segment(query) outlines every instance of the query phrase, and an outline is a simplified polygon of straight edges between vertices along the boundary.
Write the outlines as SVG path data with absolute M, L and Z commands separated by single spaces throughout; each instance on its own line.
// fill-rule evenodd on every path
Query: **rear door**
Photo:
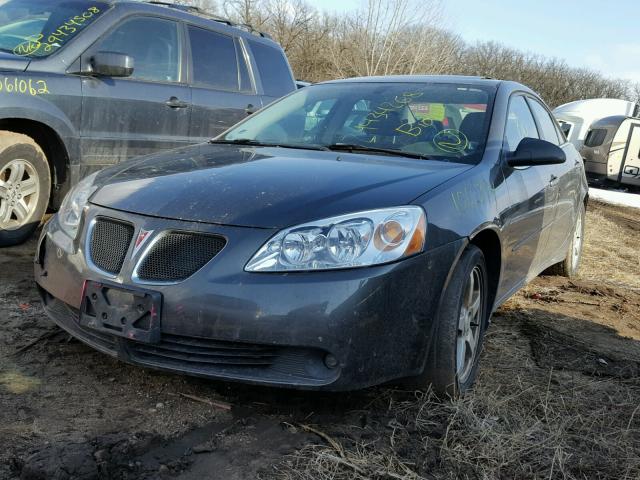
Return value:
M 549 228 L 553 221 L 557 187 L 550 186 L 549 179 L 550 173 L 545 166 L 538 166 L 518 168 L 509 166 L 505 161 L 502 165 L 512 207 L 505 213 L 503 233 L 507 243 L 503 284 L 504 291 L 511 291 L 521 286 L 524 281 L 537 275 L 540 262 L 544 257 Z M 523 138 L 540 138 L 533 116 L 524 96 L 515 94 L 510 101 L 503 148 L 505 158 L 509 153 L 514 152 Z
M 183 145 L 189 142 L 189 127 L 191 112 L 191 91 L 184 81 L 184 70 L 182 28 L 177 22 L 167 19 L 136 15 L 125 20 L 99 40 L 82 55 L 82 62 L 88 62 L 93 54 L 100 51 L 124 53 L 134 58 L 134 73 L 128 78 L 86 77 L 82 79 L 82 113 L 81 146 L 85 162 L 96 165 L 108 165 L 136 156 Z
M 527 100 L 535 118 L 542 139 L 562 147 L 568 159 L 562 164 L 545 166 L 549 174 L 549 187 L 555 197 L 553 222 L 549 230 L 549 237 L 546 249 L 546 255 L 547 259 L 560 257 L 564 258 L 576 219 L 577 206 L 579 201 L 580 184 L 579 179 L 582 159 L 572 145 L 562 139 L 561 145 L 559 132 L 551 115 L 543 105 L 531 96 Z
M 262 106 L 249 72 L 246 52 L 240 40 L 232 36 L 195 26 L 189 25 L 187 29 L 191 52 L 191 84 L 193 107 L 190 135 L 194 141 L 205 141 L 218 135 Z

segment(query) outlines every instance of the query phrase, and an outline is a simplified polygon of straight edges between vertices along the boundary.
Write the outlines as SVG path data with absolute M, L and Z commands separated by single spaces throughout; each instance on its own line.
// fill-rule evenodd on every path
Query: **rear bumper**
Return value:
M 83 327 L 77 321 L 84 280 L 112 282 L 125 287 L 135 285 L 130 278 L 107 279 L 87 265 L 82 248 L 70 244 L 59 230 L 55 218 L 47 226 L 41 240 L 35 271 L 47 314 L 60 326 L 94 348 L 133 364 L 211 378 L 308 389 L 345 390 L 360 388 L 420 373 L 423 369 L 443 289 L 451 267 L 464 244 L 462 240 L 398 263 L 369 268 L 340 271 L 288 274 L 260 274 L 243 272 L 244 265 L 261 243 L 274 232 L 238 228 L 180 224 L 181 229 L 204 229 L 228 238 L 228 245 L 222 253 L 192 277 L 175 285 L 147 285 L 143 287 L 163 294 L 160 343 L 144 344 Z M 124 218 L 147 231 L 171 227 L 170 222 L 97 209 L 100 213 Z M 241 239 L 254 238 L 244 246 Z

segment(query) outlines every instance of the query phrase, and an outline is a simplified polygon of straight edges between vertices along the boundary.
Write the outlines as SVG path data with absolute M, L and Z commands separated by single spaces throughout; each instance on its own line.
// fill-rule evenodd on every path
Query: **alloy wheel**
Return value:
M 0 171 L 0 229 L 9 230 L 14 230 L 24 226 L 33 215 L 37 207 L 40 192 L 38 175 L 34 167 L 29 161 L 22 159 L 14 159 Z
M 482 311 L 482 306 L 484 295 L 482 279 L 482 273 L 480 267 L 476 266 L 471 272 L 465 286 L 458 325 L 456 353 L 456 372 L 460 383 L 464 383 L 469 378 L 474 366 L 480 338 L 482 320 L 483 316 Z

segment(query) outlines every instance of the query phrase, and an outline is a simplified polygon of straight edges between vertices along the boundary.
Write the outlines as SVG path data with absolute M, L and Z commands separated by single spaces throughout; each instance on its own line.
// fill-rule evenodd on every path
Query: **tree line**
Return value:
M 248 24 L 271 35 L 285 49 L 296 78 L 313 82 L 357 76 L 408 74 L 453 74 L 481 76 L 518 81 L 530 87 L 543 97 L 552 108 L 574 100 L 605 97 L 640 101 L 640 87 L 626 80 L 610 78 L 592 69 L 571 67 L 565 61 L 515 49 L 493 42 L 466 43 L 459 35 L 441 27 L 443 18 L 440 0 L 368 0 L 357 10 L 339 14 L 319 10 L 306 0 L 176 0 L 181 3 L 192 4 L 242 24 Z

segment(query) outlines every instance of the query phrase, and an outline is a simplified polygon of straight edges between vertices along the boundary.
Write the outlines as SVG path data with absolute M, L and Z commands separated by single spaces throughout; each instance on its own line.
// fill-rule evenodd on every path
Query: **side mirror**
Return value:
M 522 139 L 517 147 L 515 152 L 509 153 L 507 157 L 507 162 L 510 166 L 514 167 L 535 166 L 540 165 L 563 164 L 566 160 L 566 156 L 563 150 L 558 146 L 544 140 L 527 137 Z
M 90 71 L 86 73 L 102 76 L 117 77 L 127 77 L 131 76 L 134 70 L 134 59 L 131 57 L 125 54 L 113 52 L 96 52 L 89 60 Z

